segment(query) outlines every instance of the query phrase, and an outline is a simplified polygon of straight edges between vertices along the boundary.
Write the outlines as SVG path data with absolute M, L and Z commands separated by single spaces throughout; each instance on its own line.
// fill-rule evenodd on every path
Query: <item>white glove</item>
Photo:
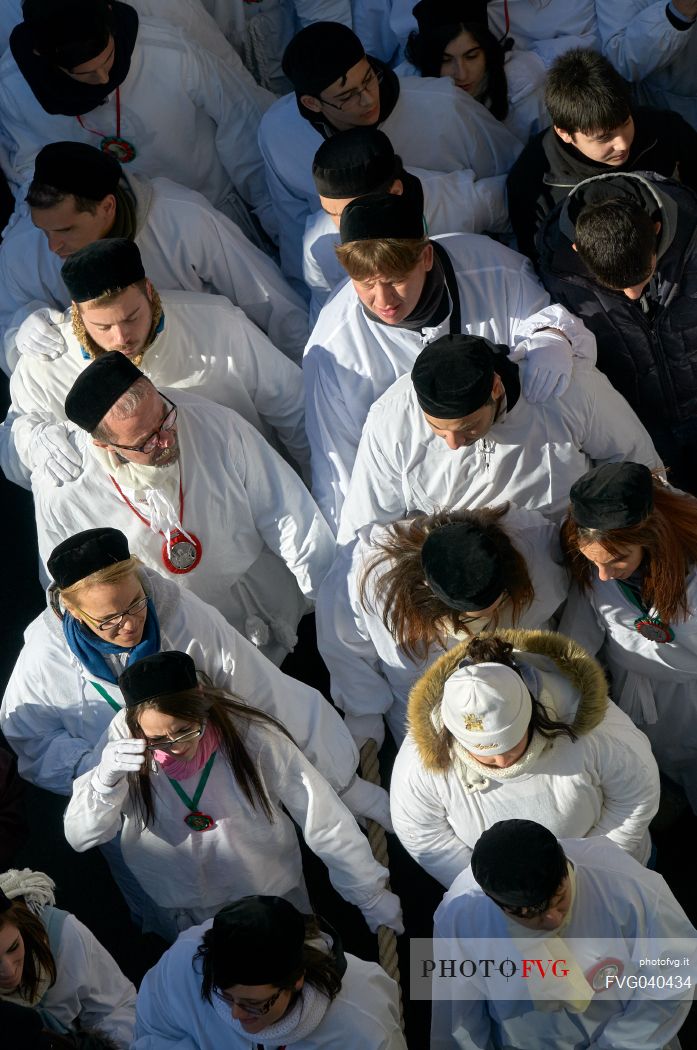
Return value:
M 15 338 L 17 349 L 20 354 L 26 354 L 50 360 L 57 358 L 66 352 L 67 345 L 60 331 L 56 326 L 64 321 L 64 316 L 62 312 L 48 307 L 42 307 L 29 315 L 18 328 Z
M 32 432 L 31 442 L 28 452 L 32 471 L 44 468 L 48 479 L 56 486 L 73 481 L 83 472 L 83 457 L 81 451 L 75 445 L 75 431 L 68 422 L 47 422 L 39 424 Z
M 130 772 L 137 772 L 141 767 L 145 759 L 145 739 L 137 739 L 125 738 L 108 742 L 105 747 L 99 764 L 94 775 L 99 782 L 97 786 L 114 787 Z
M 391 821 L 389 799 L 388 793 L 381 787 L 356 776 L 352 784 L 339 797 L 356 819 L 363 823 L 359 818 L 367 818 L 375 821 L 392 834 L 394 829 Z
M 400 899 L 394 893 L 384 888 L 377 897 L 373 898 L 371 902 L 361 907 L 361 911 L 369 928 L 372 933 L 377 933 L 379 926 L 385 926 L 394 930 L 398 935 L 404 933 L 403 917 Z
M 367 740 L 371 739 L 375 741 L 379 750 L 384 741 L 385 733 L 385 728 L 382 714 L 354 715 L 347 713 L 344 719 L 344 723 L 349 730 L 359 750 Z
M 523 342 L 517 349 L 525 351 L 525 367 L 521 370 L 523 395 L 530 403 L 542 403 L 553 397 L 559 397 L 567 390 L 571 379 L 573 360 L 572 350 L 569 340 L 560 332 L 549 330 L 542 330 L 535 333 Z

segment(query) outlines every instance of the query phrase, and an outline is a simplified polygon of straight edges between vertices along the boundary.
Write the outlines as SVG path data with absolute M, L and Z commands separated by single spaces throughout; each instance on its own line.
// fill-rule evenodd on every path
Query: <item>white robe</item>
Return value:
M 622 963 L 630 963 L 625 972 L 667 977 L 675 973 L 691 977 L 692 987 L 682 991 L 628 990 L 622 1000 L 605 998 L 599 992 L 585 1013 L 571 1013 L 564 1009 L 531 1009 L 530 1000 L 489 999 L 483 986 L 481 997 L 434 1001 L 430 1050 L 480 1050 L 486 1046 L 514 1050 L 581 1050 L 591 1047 L 601 1050 L 660 1050 L 677 1034 L 690 1009 L 694 987 L 694 928 L 659 873 L 648 871 L 615 845 L 599 838 L 561 841 L 565 853 L 575 866 L 576 894 L 569 918 L 560 935 L 568 946 L 571 940 L 584 971 L 622 950 Z M 442 944 L 457 945 L 465 957 L 471 957 L 466 946 L 467 938 L 478 937 L 477 945 L 495 944 L 501 960 L 518 952 L 511 930 L 523 941 L 525 955 L 534 954 L 536 940 L 546 960 L 544 940 L 554 939 L 554 933 L 532 931 L 507 919 L 503 911 L 483 893 L 468 868 L 456 879 L 435 914 L 434 937 L 449 939 Z M 674 971 L 672 967 L 653 967 L 643 971 L 637 965 L 642 954 L 654 959 L 658 945 L 664 954 L 682 957 L 689 944 L 688 964 Z
M 309 468 L 309 450 L 304 430 L 304 394 L 301 370 L 272 345 L 263 333 L 223 297 L 190 292 L 162 292 L 163 326 L 147 350 L 140 367 L 157 388 L 185 389 L 236 411 L 280 451 L 279 439 L 300 466 Z M 73 334 L 70 309 L 59 328 L 68 350 L 52 361 L 29 353 L 21 356 L 10 382 L 11 404 L 0 434 L 0 464 L 7 478 L 27 487 L 32 467 L 31 445 L 33 432 L 42 422 L 65 420 L 65 396 L 90 360 Z
M 697 768 L 695 739 L 697 734 L 697 571 L 694 567 L 686 579 L 688 620 L 669 624 L 676 638 L 672 642 L 658 643 L 642 636 L 635 628 L 635 621 L 644 615 L 625 595 L 617 581 L 600 581 L 594 568 L 591 589 L 582 597 L 574 588 L 561 628 L 594 653 L 600 652 L 612 675 L 612 695 L 616 702 L 649 737 L 659 766 L 664 773 L 683 787 L 693 808 L 697 813 Z
M 634 85 L 634 94 L 640 104 L 660 108 L 667 108 L 679 113 L 693 126 L 697 128 L 697 36 L 693 25 L 683 30 L 676 29 L 668 19 L 666 13 L 666 4 L 659 0 L 596 0 L 598 26 L 603 52 L 619 73 Z
M 202 193 L 215 206 L 229 211 L 236 193 L 253 208 L 262 223 L 268 221 L 270 202 L 264 180 L 263 164 L 254 138 L 261 116 L 273 100 L 241 67 L 237 68 L 189 39 L 184 29 L 141 18 L 128 74 L 120 86 L 121 120 L 120 136 L 134 145 L 136 153 L 129 170 L 152 176 L 164 175 Z M 103 105 L 83 116 L 83 123 L 100 133 L 96 134 L 82 127 L 75 116 L 49 115 L 37 101 L 8 48 L 0 60 L 0 121 L 5 148 L 6 177 L 18 187 L 32 176 L 34 157 L 45 144 L 59 140 L 79 141 L 98 146 L 102 136 L 116 135 L 116 91 Z
M 507 6 L 510 23 L 509 35 L 514 40 L 516 48 L 521 51 L 533 51 L 541 57 L 548 68 L 559 55 L 572 48 L 598 48 L 598 29 L 596 21 L 595 0 L 574 0 L 573 4 L 566 0 L 490 0 L 487 10 L 491 30 L 497 38 L 502 38 L 505 31 L 505 10 Z M 403 47 L 409 34 L 417 26 L 412 11 L 413 5 L 412 0 L 391 0 L 390 24 Z
M 53 1018 L 67 1028 L 77 1022 L 80 1027 L 99 1027 L 121 1047 L 128 1048 L 131 1044 L 135 1022 L 136 990 L 133 985 L 124 975 L 110 954 L 84 925 L 73 914 L 67 914 L 63 920 L 58 949 L 54 952 L 57 974 L 56 983 L 47 990 L 40 1003 L 39 1009 L 48 1011 Z
M 197 536 L 204 550 L 199 565 L 188 573 L 176 575 L 177 582 L 214 606 L 246 637 L 256 633 L 259 619 L 270 628 L 270 638 L 261 650 L 278 664 L 293 646 L 293 633 L 332 562 L 335 545 L 329 529 L 299 477 L 252 427 L 230 410 L 177 390 L 173 395 L 178 408 L 179 461 L 184 498 L 183 528 Z M 131 551 L 146 564 L 168 576 L 162 557 L 163 537 L 141 521 L 120 495 L 93 453 L 88 435 L 78 435 L 78 444 L 83 450 L 83 472 L 76 480 L 57 489 L 37 470 L 32 476 L 40 556 L 44 565 L 55 545 L 77 532 L 107 522 L 127 534 Z
M 376 599 L 375 592 L 380 578 L 390 565 L 385 563 L 370 573 L 367 581 L 366 608 L 360 601 L 359 586 L 364 570 L 389 534 L 385 527 L 373 525 L 362 528 L 353 543 L 342 548 L 319 590 L 316 613 L 318 647 L 330 673 L 332 699 L 352 720 L 366 718 L 365 728 L 378 727 L 384 716 L 398 745 L 402 743 L 406 732 L 407 701 L 411 688 L 424 671 L 444 650 L 434 644 L 424 659 L 418 661 L 405 653 L 383 622 L 383 605 Z M 557 526 L 543 518 L 538 512 L 510 508 L 500 524 L 526 562 L 535 594 L 532 603 L 514 626 L 506 608 L 498 621 L 501 627 L 515 626 L 522 629 L 548 629 L 548 622 L 565 600 L 568 589 L 567 573 L 562 566 Z M 460 640 L 451 637 L 449 647 Z
M 299 296 L 290 287 L 275 263 L 244 236 L 239 227 L 197 192 L 164 178 L 149 179 L 129 172 L 123 177 L 135 200 L 136 228 L 134 239 L 141 254 L 145 273 L 159 290 L 174 289 L 223 294 L 269 336 L 270 341 L 295 362 L 300 362 L 308 333 L 307 311 Z M 49 249 L 47 237 L 33 225 L 25 203 L 4 233 L 0 249 L 0 337 L 4 342 L 4 358 L 0 353 L 0 366 L 11 373 L 19 356 L 15 344 L 16 329 L 29 313 L 43 305 L 65 310 L 71 300 L 60 273 L 64 261 Z
M 476 179 L 471 170 L 442 173 L 411 167 L 407 170 L 421 180 L 424 196 L 424 219 L 430 236 L 459 232 L 468 233 L 502 232 L 509 228 L 508 210 L 505 193 L 506 175 Z M 311 293 L 310 308 L 310 322 L 314 325 L 332 290 L 348 278 L 346 271 L 336 258 L 335 247 L 340 244 L 339 232 L 329 215 L 320 208 L 307 219 L 303 241 L 303 278 Z
M 101 685 L 120 709 L 123 705 L 119 687 L 90 673 L 69 650 L 59 619 L 49 608 L 31 623 L 25 632 L 24 643 L 7 686 L 0 710 L 0 728 L 17 756 L 20 775 L 38 787 L 60 794 L 71 795 L 73 779 L 97 765 L 115 712 L 93 683 Z M 359 755 L 344 723 L 318 691 L 282 673 L 212 607 L 152 569 L 143 567 L 139 572 L 142 585 L 153 601 L 161 628 L 161 651 L 177 650 L 189 653 L 197 668 L 205 672 L 216 687 L 231 692 L 242 701 L 260 709 L 283 723 L 307 758 L 339 794 L 352 783 Z
M 155 815 L 145 829 L 130 794 L 126 776 L 113 787 L 103 786 L 96 771 L 87 771 L 76 779 L 64 819 L 68 843 L 80 852 L 111 840 L 121 831 L 120 845 L 125 863 L 149 896 L 164 912 L 160 931 L 174 939 L 178 931 L 212 917 L 225 904 L 253 893 L 284 896 L 303 911 L 310 910 L 303 874 L 301 856 L 293 821 L 300 826 L 306 845 L 326 864 L 334 888 L 347 900 L 359 906 L 369 904 L 383 889 L 388 872 L 372 856 L 370 845 L 337 795 L 291 740 L 277 728 L 257 722 L 236 723 L 250 757 L 267 792 L 273 817 L 268 820 L 258 802 L 252 806 L 219 749 L 197 806 L 215 820 L 215 826 L 204 833 L 190 830 L 185 822 L 188 810 L 161 768 L 150 776 Z M 116 715 L 108 729 L 108 740 L 130 738 L 123 711 Z M 190 798 L 194 796 L 202 775 L 198 773 L 178 783 Z
M 564 395 L 539 404 L 529 404 L 521 393 L 514 407 L 495 423 L 484 437 L 469 447 L 453 450 L 431 431 L 417 402 L 410 374 L 398 379 L 372 407 L 364 428 L 343 510 L 338 536 L 339 544 L 348 543 L 360 527 L 372 522 L 387 523 L 417 511 L 430 514 L 439 508 L 482 507 L 508 500 L 520 507 L 539 510 L 552 520 L 560 520 L 567 509 L 570 486 L 594 464 L 629 460 L 658 470 L 663 467 L 648 434 L 630 407 L 598 370 L 583 363 L 574 365 L 570 386 Z
M 407 167 L 428 165 L 430 170 L 442 172 L 472 170 L 476 179 L 508 173 L 521 148 L 521 143 L 481 106 L 447 80 L 431 78 L 424 80 L 409 77 L 400 81 L 399 97 L 392 112 L 378 127 L 390 138 L 395 151 Z M 300 114 L 294 93 L 273 103 L 260 122 L 259 145 L 265 162 L 267 181 L 278 223 L 282 268 L 288 277 L 298 281 L 302 280 L 302 242 L 306 220 L 320 205 L 312 174 L 312 164 L 315 153 L 324 140 L 318 131 Z
M 140 987 L 137 1004 L 136 1030 L 133 1050 L 253 1050 L 263 1035 L 244 1037 L 232 1028 L 230 1010 L 216 1007 L 201 998 L 201 975 L 192 964 L 197 949 L 211 921 L 182 933 L 176 942 L 146 975 Z M 400 1028 L 396 984 L 377 964 L 346 954 L 347 968 L 342 977 L 341 988 L 316 1029 L 298 1042 L 292 1042 L 293 1050 L 314 1050 L 359 1047 L 363 1050 L 407 1050 Z
M 500 820 L 529 819 L 544 825 L 559 838 L 607 836 L 642 863 L 647 863 L 652 848 L 647 827 L 658 809 L 660 790 L 658 770 L 647 739 L 611 701 L 600 724 L 574 741 L 565 736 L 555 737 L 534 763 L 522 763 L 514 776 L 511 769 L 496 771 L 507 775 L 499 780 L 482 765 L 469 772 L 473 784 L 465 783 L 456 766 L 442 772 L 425 769 L 417 741 L 409 731 L 395 761 L 391 782 L 391 812 L 395 830 L 403 846 L 424 869 L 446 887 L 470 864 L 472 851 L 481 834 Z M 572 723 L 579 704 L 579 693 L 553 661 L 526 651 L 515 653 L 517 665 L 533 669 L 537 681 L 539 698 L 556 719 Z
M 505 55 L 505 71 L 508 88 L 508 113 L 502 121 L 503 125 L 525 145 L 531 136 L 545 129 L 551 123 L 544 99 L 545 68 L 541 58 L 532 52 L 513 50 Z M 421 76 L 419 70 L 406 60 L 394 69 L 399 76 Z
M 366 418 L 373 403 L 401 376 L 410 371 L 422 348 L 450 331 L 450 314 L 437 326 L 415 331 L 369 319 L 352 284 L 347 282 L 323 308 L 306 347 L 303 370 L 306 392 L 306 428 L 311 450 L 313 494 L 331 526 L 337 528 Z M 450 255 L 458 286 L 461 315 L 461 331 L 512 347 L 514 360 L 524 356 L 524 340 L 543 328 L 558 328 L 569 338 L 573 355 L 595 361 L 595 338 L 580 320 L 559 305 L 550 304 L 549 296 L 535 275 L 528 260 L 487 237 L 471 234 L 454 234 L 434 238 Z

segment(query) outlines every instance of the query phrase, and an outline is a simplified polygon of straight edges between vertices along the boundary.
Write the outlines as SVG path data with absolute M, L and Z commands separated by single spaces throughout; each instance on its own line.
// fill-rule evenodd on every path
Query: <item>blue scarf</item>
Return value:
M 69 613 L 64 614 L 62 621 L 64 636 L 71 651 L 91 675 L 116 685 L 117 677 L 103 654 L 128 654 L 127 666 L 141 658 L 155 654 L 160 651 L 160 630 L 158 617 L 152 599 L 147 598 L 147 612 L 142 639 L 136 646 L 128 647 L 120 646 L 101 638 Z

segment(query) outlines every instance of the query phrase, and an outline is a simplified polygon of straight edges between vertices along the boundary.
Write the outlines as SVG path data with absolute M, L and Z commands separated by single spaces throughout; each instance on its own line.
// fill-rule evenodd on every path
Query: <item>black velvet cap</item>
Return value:
M 495 372 L 495 349 L 493 344 L 483 337 L 459 334 L 442 336 L 425 347 L 416 359 L 411 376 L 419 405 L 426 414 L 438 419 L 458 419 L 469 415 L 481 408 L 491 396 Z
M 484 892 L 500 903 L 513 908 L 539 906 L 547 903 L 557 892 L 568 871 L 567 859 L 555 836 L 539 823 L 528 820 L 513 819 L 497 822 L 480 836 L 472 852 L 471 867 L 473 876 Z
M 82 197 L 92 201 L 102 201 L 107 195 L 115 192 L 122 173 L 121 166 L 115 157 L 85 143 L 65 141 L 61 141 L 45 145 L 36 157 L 32 185 L 49 186 L 63 192 Z
M 630 462 L 606 464 L 592 469 L 575 482 L 570 489 L 571 513 L 576 523 L 583 528 L 605 531 L 624 528 L 638 524 L 650 514 L 653 508 L 653 480 L 649 468 L 644 465 Z
M 320 146 L 314 157 L 312 173 L 317 191 L 320 196 L 337 199 L 360 196 L 371 193 L 391 180 L 398 178 L 402 171 L 402 160 L 397 156 L 387 135 L 375 127 L 358 127 L 347 130 L 328 139 Z
M 462 23 L 488 25 L 488 0 L 420 0 L 413 9 L 413 14 L 421 32 L 436 26 L 456 25 Z
M 226 906 L 215 916 L 211 930 L 206 939 L 214 985 L 221 988 L 228 988 L 236 984 L 280 986 L 301 967 L 305 935 L 305 918 L 292 904 L 280 897 L 255 895 L 246 897 Z
M 120 530 L 109 527 L 101 527 L 80 532 L 63 541 L 53 549 L 47 563 L 48 571 L 59 588 L 64 589 L 98 571 L 112 564 L 127 560 L 131 557 L 127 538 Z
M 421 239 L 425 234 L 422 206 L 419 199 L 406 194 L 379 193 L 362 196 L 346 206 L 342 213 L 340 223 L 340 238 L 342 244 L 359 240 Z
M 122 693 L 126 707 L 131 707 L 159 696 L 191 690 L 199 686 L 194 661 L 187 653 L 172 650 L 145 657 L 128 666 L 118 679 L 118 685 Z
M 61 275 L 73 301 L 80 303 L 95 299 L 105 292 L 125 288 L 144 278 L 145 274 L 139 249 L 135 242 L 124 238 L 106 238 L 97 240 L 75 252 L 67 258 L 61 269 Z
M 286 48 L 282 60 L 282 71 L 292 84 L 297 96 L 306 94 L 317 98 L 327 88 L 342 77 L 366 55 L 361 41 L 351 29 L 341 23 L 325 21 L 317 21 L 302 29 L 295 35 Z
M 109 352 L 95 359 L 78 376 L 67 395 L 65 403 L 65 412 L 68 419 L 87 432 L 92 433 L 117 401 L 143 374 L 124 354 L 117 352 Z
M 484 610 L 494 603 L 504 590 L 504 581 L 501 560 L 495 543 L 480 526 L 467 522 L 456 522 L 434 529 L 428 536 L 422 547 L 421 560 L 427 583 L 436 596 L 453 609 L 468 612 Z

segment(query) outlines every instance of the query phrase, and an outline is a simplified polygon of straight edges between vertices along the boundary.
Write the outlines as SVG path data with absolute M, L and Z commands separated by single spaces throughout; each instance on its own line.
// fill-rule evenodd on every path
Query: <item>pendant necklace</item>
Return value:
M 641 601 L 632 588 L 628 586 L 622 581 L 615 580 L 626 599 L 643 614 L 634 621 L 634 627 L 638 633 L 648 640 L 658 643 L 673 642 L 675 637 L 673 630 L 669 625 L 664 624 L 658 616 L 651 616 L 649 610 Z
M 163 539 L 161 555 L 165 566 L 172 574 L 185 574 L 196 568 L 201 561 L 202 553 L 202 545 L 198 538 L 192 533 L 184 534 L 179 528 L 170 533 L 169 539 L 160 528 L 159 532 Z M 122 499 L 141 521 L 149 528 L 151 523 L 131 502 L 125 494 L 114 477 L 109 475 L 110 479 Z M 182 483 L 180 475 L 179 494 L 179 522 L 183 520 L 184 506 L 184 499 Z
M 118 86 L 115 91 L 116 117 L 116 136 L 105 136 L 102 131 L 90 127 L 84 123 L 81 115 L 76 116 L 81 128 L 93 134 L 101 136 L 100 147 L 101 151 L 112 156 L 122 164 L 130 163 L 136 156 L 136 149 L 130 142 L 120 136 L 121 122 L 120 90 Z
M 214 819 L 209 815 L 199 810 L 198 806 L 214 762 L 217 753 L 215 750 L 209 758 L 202 772 L 192 799 L 185 793 L 178 782 L 172 778 L 167 778 L 180 799 L 190 811 L 183 819 L 185 824 L 193 831 L 202 832 L 215 828 L 216 824 Z

